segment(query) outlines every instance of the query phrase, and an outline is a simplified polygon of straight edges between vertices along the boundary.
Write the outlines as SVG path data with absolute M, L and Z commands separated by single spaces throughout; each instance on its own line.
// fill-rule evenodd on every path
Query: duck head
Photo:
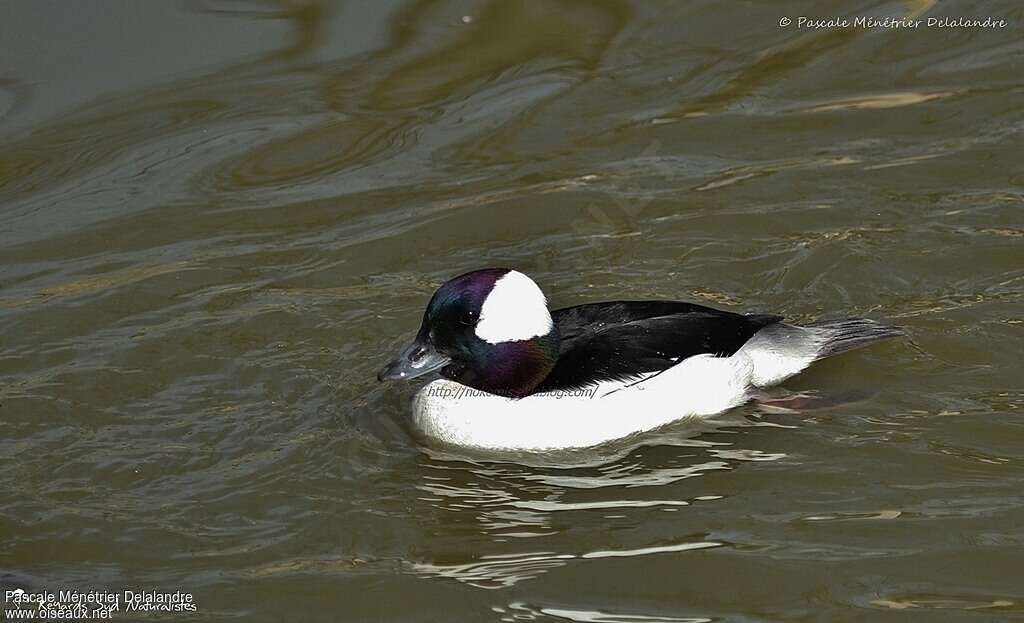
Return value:
M 378 375 L 379 380 L 412 379 L 437 370 L 446 378 L 489 393 L 517 397 L 528 395 L 542 382 L 554 366 L 559 352 L 559 335 L 541 290 L 530 278 L 520 272 L 503 268 L 492 268 L 470 272 L 451 279 L 439 288 L 431 298 L 415 340 L 400 352 L 399 357 L 385 366 Z

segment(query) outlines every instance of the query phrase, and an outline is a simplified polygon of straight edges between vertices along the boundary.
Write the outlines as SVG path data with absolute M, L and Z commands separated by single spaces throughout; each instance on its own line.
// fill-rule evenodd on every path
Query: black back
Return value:
M 764 326 L 780 321 L 782 317 L 769 315 L 742 315 L 684 302 L 640 301 L 615 301 L 581 305 L 552 311 L 552 316 L 561 336 L 560 354 L 554 367 L 535 392 L 579 388 L 598 381 L 629 379 L 641 374 L 662 371 L 693 355 L 709 353 L 719 356 L 730 356 Z

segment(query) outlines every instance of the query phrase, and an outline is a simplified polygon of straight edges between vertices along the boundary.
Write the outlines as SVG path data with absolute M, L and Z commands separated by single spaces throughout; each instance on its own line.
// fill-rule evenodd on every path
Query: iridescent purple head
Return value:
M 386 366 L 378 376 L 381 380 L 414 378 L 438 369 L 444 377 L 477 389 L 507 396 L 525 396 L 534 390 L 553 368 L 559 349 L 559 335 L 548 310 L 545 297 L 537 285 L 526 275 L 510 269 L 492 268 L 465 273 L 447 282 L 438 289 L 429 302 L 416 338 L 397 359 Z

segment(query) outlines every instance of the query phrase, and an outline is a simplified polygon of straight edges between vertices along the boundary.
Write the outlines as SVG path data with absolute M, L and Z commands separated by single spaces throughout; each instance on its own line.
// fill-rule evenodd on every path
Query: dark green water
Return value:
M 1016 2 L 690 3 L 495 0 L 490 2 L 270 3 L 4 2 L 0 17 L 0 585 L 28 590 L 181 590 L 194 594 L 196 613 L 121 614 L 126 620 L 551 621 L 1000 621 L 1024 617 L 1024 389 L 1020 368 L 1024 288 L 1024 9 Z M 414 331 L 432 289 L 457 272 L 496 264 L 533 274 L 555 306 L 618 298 L 676 298 L 804 320 L 863 315 L 903 326 L 910 336 L 818 365 L 786 388 L 817 391 L 834 406 L 785 415 L 741 408 L 716 428 L 666 431 L 631 445 L 586 453 L 581 464 L 471 457 L 424 446 L 408 429 L 410 386 L 378 385 L 373 374 Z M 1004 28 L 798 29 L 799 17 L 992 17 L 1009 22 Z

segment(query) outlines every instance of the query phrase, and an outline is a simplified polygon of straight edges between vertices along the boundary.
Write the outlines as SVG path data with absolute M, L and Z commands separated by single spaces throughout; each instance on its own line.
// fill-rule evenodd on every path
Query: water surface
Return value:
M 1021 383 L 1024 206 L 1021 6 L 1013 2 L 695 3 L 495 0 L 491 2 L 267 3 L 232 2 L 87 4 L 10 2 L 0 7 L 0 332 L 0 584 L 33 590 L 129 588 L 193 592 L 199 612 L 170 620 L 513 621 L 1002 621 L 1024 615 L 1024 390 Z M 497 264 L 533 274 L 555 306 L 617 298 L 678 298 L 740 311 L 783 313 L 795 322 L 860 314 L 900 325 L 910 336 L 830 361 L 787 383 L 787 389 L 820 391 L 823 407 L 792 413 L 764 413 L 748 405 L 705 427 L 679 426 L 608 448 L 559 457 L 487 457 L 425 446 L 408 427 L 409 400 L 416 386 L 378 385 L 374 372 L 413 333 L 432 289 L 458 272 Z M 993 16 L 1010 22 L 1003 29 L 801 29 L 778 22 L 799 16 Z

